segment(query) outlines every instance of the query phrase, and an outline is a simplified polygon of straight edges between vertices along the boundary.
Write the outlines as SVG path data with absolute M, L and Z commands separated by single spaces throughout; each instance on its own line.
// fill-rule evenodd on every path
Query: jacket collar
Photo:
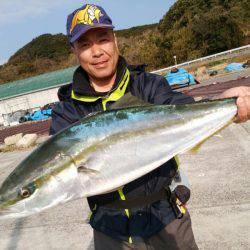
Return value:
M 79 66 L 74 73 L 73 78 L 72 89 L 75 94 L 79 96 L 93 96 L 98 97 L 107 95 L 107 93 L 97 92 L 94 89 L 90 84 L 88 75 L 84 69 L 80 66 Z M 127 63 L 123 57 L 119 56 L 117 68 L 117 72 L 115 82 L 110 92 L 111 92 L 118 87 L 124 76 L 126 72 L 127 67 Z

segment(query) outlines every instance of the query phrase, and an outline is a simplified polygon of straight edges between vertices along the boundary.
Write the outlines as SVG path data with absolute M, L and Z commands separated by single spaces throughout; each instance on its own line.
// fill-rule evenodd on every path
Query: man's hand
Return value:
M 236 104 L 237 104 L 238 111 L 235 122 L 238 123 L 245 122 L 250 119 L 250 87 L 242 86 L 241 87 L 237 87 L 229 89 L 225 91 L 220 95 L 219 94 L 219 98 L 223 98 L 238 97 L 237 100 Z

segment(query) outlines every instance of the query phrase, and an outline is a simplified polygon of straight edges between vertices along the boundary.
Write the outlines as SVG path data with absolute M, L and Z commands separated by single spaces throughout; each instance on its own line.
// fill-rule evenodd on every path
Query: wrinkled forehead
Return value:
M 92 39 L 97 39 L 108 36 L 111 37 L 115 36 L 114 35 L 113 29 L 109 28 L 94 28 L 92 29 L 91 29 L 82 35 L 76 42 L 76 43 L 80 43 L 91 40 Z

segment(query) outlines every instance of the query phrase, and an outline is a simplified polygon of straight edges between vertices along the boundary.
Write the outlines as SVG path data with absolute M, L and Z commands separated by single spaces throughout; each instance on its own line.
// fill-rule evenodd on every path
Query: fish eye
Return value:
M 28 186 L 23 187 L 19 190 L 19 194 L 21 197 L 22 198 L 27 198 L 31 196 L 35 191 L 37 187 L 36 186 L 35 182 L 33 182 L 27 185 Z
M 31 194 L 30 190 L 27 188 L 21 188 L 20 191 L 20 196 L 23 198 L 28 198 Z

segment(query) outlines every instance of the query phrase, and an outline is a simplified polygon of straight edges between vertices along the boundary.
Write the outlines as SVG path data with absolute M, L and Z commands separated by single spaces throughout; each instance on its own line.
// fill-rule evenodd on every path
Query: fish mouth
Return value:
M 14 212 L 7 208 L 0 208 L 0 220 L 3 219 L 13 218 Z
M 15 210 L 7 208 L 2 209 L 1 207 L 0 210 L 0 222 L 1 220 L 10 219 L 15 219 L 25 217 L 28 215 L 27 212 L 22 212 Z
M 3 215 L 8 214 L 6 213 L 11 213 L 10 209 L 2 208 L 0 208 L 0 216 Z
M 22 217 L 27 216 L 27 210 L 26 212 L 24 208 L 25 208 L 24 204 L 21 203 L 10 206 L 0 206 L 0 220 L 3 219 L 19 218 Z

